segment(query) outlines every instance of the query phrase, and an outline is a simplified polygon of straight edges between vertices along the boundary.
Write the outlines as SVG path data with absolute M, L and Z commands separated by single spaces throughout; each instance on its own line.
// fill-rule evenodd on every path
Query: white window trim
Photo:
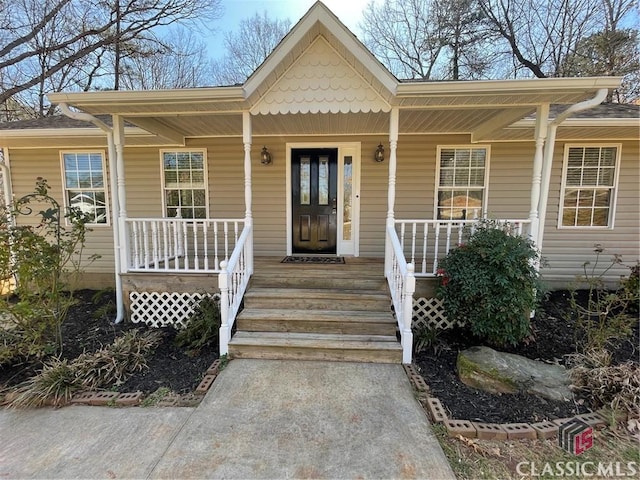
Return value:
M 207 148 L 168 148 L 166 149 L 160 149 L 159 154 L 161 181 L 162 212 L 162 218 L 174 218 L 172 217 L 167 217 L 167 210 L 165 188 L 164 152 L 201 152 L 203 155 L 204 179 L 205 197 L 205 203 L 206 219 L 210 218 L 209 182 L 208 177 L 208 165 Z M 192 220 L 201 220 L 199 219 L 189 219 Z
M 438 219 L 438 196 L 440 189 L 439 178 L 440 180 L 441 158 L 441 151 L 444 149 L 485 149 L 486 153 L 486 157 L 482 206 L 482 217 L 487 217 L 488 205 L 489 178 L 491 151 L 491 146 L 486 144 L 459 144 L 457 145 L 438 145 L 436 155 L 435 187 L 434 192 L 434 198 L 433 219 Z
M 64 158 L 64 154 L 93 154 L 97 153 L 101 155 L 102 160 L 103 178 L 103 185 L 102 189 L 105 195 L 106 219 L 106 223 L 85 223 L 92 228 L 109 227 L 111 226 L 111 221 L 109 181 L 109 173 L 107 167 L 106 153 L 104 150 L 96 149 L 68 149 L 68 150 L 59 150 L 60 166 L 62 174 L 62 192 L 64 207 L 66 212 L 70 208 L 68 196 L 68 190 L 66 186 L 66 172 Z M 70 225 L 68 219 L 65 219 L 66 225 Z M 96 191 L 100 189 L 90 189 Z
M 610 230 L 614 228 L 614 223 L 617 204 L 618 181 L 620 169 L 622 143 L 566 143 L 564 147 L 560 194 L 558 209 L 557 229 L 576 230 L 582 229 L 593 230 Z M 591 148 L 603 148 L 612 147 L 616 148 L 616 158 L 613 187 L 610 187 L 612 191 L 608 222 L 607 226 L 566 226 L 562 224 L 565 192 L 566 188 L 566 177 L 568 166 L 568 156 L 571 148 Z

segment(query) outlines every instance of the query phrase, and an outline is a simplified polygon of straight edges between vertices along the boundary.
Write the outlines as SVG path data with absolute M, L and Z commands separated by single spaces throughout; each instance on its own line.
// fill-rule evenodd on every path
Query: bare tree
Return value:
M 385 0 L 381 4 L 371 1 L 365 9 L 360 27 L 363 33 L 363 42 L 398 78 L 428 80 L 441 79 L 481 78 L 490 64 L 487 56 L 480 55 L 482 43 L 487 40 L 487 31 L 482 13 L 475 0 Z
M 109 74 L 116 79 L 114 86 L 118 87 L 120 67 L 116 65 L 115 72 L 105 72 L 106 64 L 101 61 L 108 52 L 115 52 L 119 62 L 121 58 L 121 46 L 142 39 L 149 41 L 156 37 L 151 33 L 161 28 L 178 22 L 204 25 L 221 14 L 220 0 L 12 0 L 10 9 L 4 1 L 0 0 L 0 25 L 5 27 L 0 34 L 0 77 L 0 104 L 15 95 L 21 94 L 38 85 L 39 95 L 46 90 L 46 81 L 60 75 L 75 84 L 87 86 L 101 75 Z M 100 69 L 91 68 L 96 63 L 100 63 Z M 83 72 L 86 78 L 80 78 Z
M 385 0 L 380 6 L 371 0 L 363 13 L 363 19 L 359 26 L 363 33 L 363 42 L 376 57 L 395 75 L 400 78 L 425 80 L 442 77 L 439 71 L 439 61 L 444 47 L 436 19 L 436 10 L 431 0 Z
M 437 21 L 439 28 L 441 41 L 446 48 L 446 56 L 448 67 L 445 78 L 454 80 L 482 78 L 490 68 L 493 60 L 486 45 L 492 36 L 487 27 L 487 22 L 476 0 L 434 0 L 437 13 Z
M 578 43 L 596 28 L 601 0 L 477 0 L 490 23 L 490 29 L 506 42 L 506 52 L 516 58 L 514 76 L 524 68 L 531 74 L 539 78 L 565 75 L 566 60 L 576 49 Z
M 634 11 L 634 0 L 478 0 L 491 25 L 491 29 L 503 39 L 505 56 L 513 58 L 513 70 L 509 76 L 564 77 L 570 76 L 615 75 L 624 76 L 622 88 L 610 94 L 608 100 L 629 101 L 637 98 L 640 91 L 637 18 Z
M 266 11 L 261 15 L 257 14 L 240 22 L 237 32 L 227 32 L 223 41 L 227 52 L 223 58 L 212 62 L 212 80 L 217 85 L 231 85 L 244 82 L 261 64 L 289 31 L 291 23 L 288 19 L 270 19 Z
M 164 41 L 150 44 L 148 50 L 137 48 L 135 52 L 125 57 L 121 75 L 123 87 L 127 89 L 161 89 L 186 88 L 204 86 L 208 80 L 205 71 L 202 67 L 208 63 L 205 53 L 205 46 L 190 31 L 183 29 L 175 29 Z
M 567 75 L 578 76 L 618 75 L 623 77 L 622 87 L 609 93 L 608 101 L 622 102 L 636 100 L 640 95 L 640 54 L 638 46 L 638 30 L 630 27 L 623 28 L 624 21 L 633 8 L 633 0 L 602 0 L 603 14 L 600 18 L 600 30 L 584 38 L 577 44 L 575 52 L 567 58 L 565 67 Z

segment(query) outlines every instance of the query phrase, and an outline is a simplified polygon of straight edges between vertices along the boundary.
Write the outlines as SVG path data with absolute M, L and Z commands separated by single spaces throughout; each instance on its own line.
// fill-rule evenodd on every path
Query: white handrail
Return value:
M 389 287 L 396 318 L 401 337 L 401 341 L 403 352 L 403 363 L 408 364 L 412 362 L 413 336 L 412 332 L 413 310 L 413 296 L 415 289 L 414 264 L 406 262 L 401 243 L 394 226 L 388 226 L 386 230 L 388 251 L 391 257 L 385 262 L 386 268 L 385 274 Z
M 228 351 L 228 344 L 231 338 L 231 332 L 252 272 L 252 224 L 247 222 L 228 261 L 221 261 L 220 266 L 220 272 L 218 278 L 218 284 L 221 296 L 220 301 L 221 323 L 219 333 L 220 355 L 226 355 Z
M 245 219 L 195 219 L 173 218 L 126 218 L 125 225 L 130 251 L 128 256 L 129 260 L 127 272 L 184 273 L 217 273 L 221 271 L 220 264 L 222 260 L 227 260 L 238 241 L 239 234 L 245 223 Z
M 410 263 L 419 267 L 415 273 L 415 277 L 437 277 L 439 261 L 447 255 L 452 248 L 463 243 L 480 223 L 482 219 L 462 220 L 436 220 L 414 219 L 395 220 L 395 231 L 398 236 L 398 246 Z M 521 220 L 501 219 L 493 220 L 510 234 L 515 235 L 530 235 L 530 219 Z

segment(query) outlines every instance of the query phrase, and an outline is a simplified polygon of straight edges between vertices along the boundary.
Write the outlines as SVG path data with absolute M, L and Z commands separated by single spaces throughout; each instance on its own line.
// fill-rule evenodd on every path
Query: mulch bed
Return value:
M 449 413 L 450 418 L 463 419 L 494 423 L 535 422 L 549 419 L 569 417 L 588 411 L 588 401 L 552 402 L 529 394 L 512 394 L 494 395 L 468 387 L 458 380 L 455 365 L 458 351 L 482 343 L 461 328 L 442 333 L 438 338 L 434 348 L 417 355 L 414 361 L 429 386 L 431 395 L 439 398 Z M 121 392 L 143 391 L 145 396 L 164 386 L 178 394 L 191 393 L 199 384 L 205 371 L 219 355 L 217 345 L 194 356 L 174 344 L 175 330 L 165 327 L 162 342 L 148 362 L 148 369 L 131 377 L 127 382 L 113 388 Z M 78 303 L 71 310 L 63 327 L 64 357 L 73 358 L 85 351 L 90 352 L 112 342 L 115 337 L 130 329 L 148 329 L 143 325 L 135 325 L 126 321 L 115 326 L 111 322 L 113 315 L 95 316 L 96 312 L 114 299 L 104 295 L 95 302 L 94 291 L 77 291 Z M 533 319 L 533 339 L 510 350 L 533 359 L 563 364 L 565 355 L 576 352 L 573 321 L 566 321 L 568 291 L 558 291 L 552 293 Z M 20 364 L 9 367 L 0 367 L 0 386 L 15 385 L 39 369 L 39 365 Z M 614 357 L 617 362 L 637 358 L 638 329 L 636 324 L 634 337 L 620 346 Z
M 217 345 L 194 356 L 174 343 L 176 332 L 174 328 L 162 328 L 162 340 L 152 356 L 148 360 L 148 369 L 132 376 L 124 384 L 112 387 L 119 392 L 143 391 L 145 396 L 161 387 L 166 387 L 178 394 L 193 392 L 200 382 L 206 370 L 219 355 Z M 112 322 L 114 315 L 111 311 L 108 315 L 96 315 L 106 305 L 115 301 L 111 295 L 100 295 L 96 300 L 95 291 L 83 290 L 75 293 L 78 303 L 71 308 L 62 330 L 64 347 L 61 357 L 71 359 L 85 352 L 93 352 L 105 345 L 112 343 L 116 337 L 131 329 L 147 330 L 149 327 L 125 321 L 115 326 Z M 0 387 L 14 385 L 24 380 L 37 371 L 42 365 L 19 364 L 8 367 L 0 367 Z
M 430 394 L 440 399 L 452 418 L 491 423 L 537 422 L 549 419 L 564 418 L 589 411 L 589 399 L 576 398 L 567 402 L 550 401 L 534 395 L 522 393 L 514 394 L 491 394 L 467 386 L 458 379 L 456 368 L 457 352 L 483 343 L 466 330 L 457 328 L 442 333 L 436 340 L 434 347 L 417 355 L 414 360 L 430 389 Z M 502 350 L 532 359 L 552 363 L 565 364 L 567 355 L 576 353 L 575 325 L 572 319 L 567 319 L 569 292 L 560 290 L 551 293 L 532 321 L 533 334 L 531 339 L 515 347 Z M 638 351 L 636 347 L 639 341 L 638 324 L 636 324 L 633 337 L 621 343 L 614 353 L 614 362 L 618 363 L 628 360 L 638 361 Z M 583 297 L 586 292 L 579 292 Z

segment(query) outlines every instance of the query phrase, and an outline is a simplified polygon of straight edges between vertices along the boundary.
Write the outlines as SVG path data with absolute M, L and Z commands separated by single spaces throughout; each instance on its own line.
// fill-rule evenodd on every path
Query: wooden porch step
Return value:
M 346 334 L 395 335 L 396 322 L 390 312 L 327 310 L 318 311 L 312 310 L 277 309 L 244 309 L 237 318 L 237 329 L 242 331 L 275 332 L 320 333 Z
M 229 344 L 229 353 L 232 358 L 287 359 L 308 360 L 345 361 L 380 363 L 400 363 L 402 359 L 402 349 L 395 336 L 371 335 L 317 334 L 282 332 L 252 332 L 238 331 L 231 340 Z
M 254 274 L 251 279 L 251 287 L 260 288 L 270 287 L 271 288 L 284 288 L 347 289 L 351 290 L 356 289 L 362 289 L 379 291 L 382 292 L 387 290 L 387 284 L 385 278 L 379 275 L 373 276 L 355 276 L 351 273 L 337 274 L 314 270 L 307 270 L 302 272 L 296 271 L 287 271 L 286 274 L 273 275 L 269 275 L 262 273 Z
M 244 297 L 244 308 L 327 310 L 372 311 L 390 311 L 390 299 L 388 294 L 379 291 L 371 290 L 316 289 L 257 288 L 250 288 Z

